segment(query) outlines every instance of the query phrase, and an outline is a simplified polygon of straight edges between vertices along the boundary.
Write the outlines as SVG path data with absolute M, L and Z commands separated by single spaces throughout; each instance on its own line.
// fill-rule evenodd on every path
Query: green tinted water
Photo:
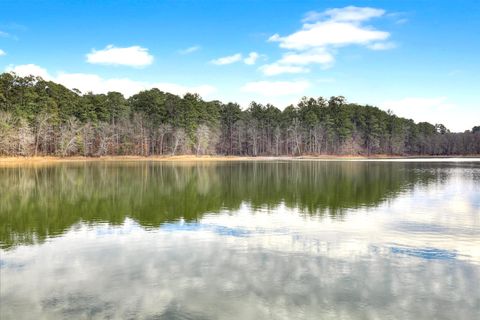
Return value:
M 274 161 L 270 162 L 170 163 L 139 162 L 125 163 L 94 162 L 0 168 L 0 319 L 119 318 L 178 319 L 475 319 L 480 313 L 480 162 L 359 162 Z

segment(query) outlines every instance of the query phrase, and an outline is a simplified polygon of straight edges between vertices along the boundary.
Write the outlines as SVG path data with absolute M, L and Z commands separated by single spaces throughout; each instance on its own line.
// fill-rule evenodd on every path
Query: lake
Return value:
M 77 162 L 0 168 L 0 319 L 427 319 L 480 319 L 480 161 L 441 161 L 261 161 L 172 163 L 164 162 Z

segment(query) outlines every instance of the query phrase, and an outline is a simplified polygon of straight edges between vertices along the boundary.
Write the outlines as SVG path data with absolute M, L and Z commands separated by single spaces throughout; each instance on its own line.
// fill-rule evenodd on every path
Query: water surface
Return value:
M 94 162 L 0 168 L 0 319 L 6 319 L 284 319 L 479 319 L 480 312 L 480 162 L 424 162 L 273 161 L 269 162 L 224 162 L 216 163 Z

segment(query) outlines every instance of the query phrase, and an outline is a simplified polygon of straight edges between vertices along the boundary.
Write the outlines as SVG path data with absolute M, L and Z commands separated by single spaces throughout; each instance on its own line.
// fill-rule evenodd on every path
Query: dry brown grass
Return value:
M 434 157 L 407 157 L 387 155 L 374 155 L 369 157 L 356 155 L 324 155 L 286 156 L 260 156 L 256 157 L 244 156 L 206 156 L 184 155 L 176 156 L 152 156 L 148 157 L 138 156 L 115 156 L 93 157 L 83 157 L 79 156 L 69 157 L 42 156 L 32 157 L 0 157 L 0 166 L 31 164 L 43 164 L 67 162 L 81 162 L 92 161 L 96 162 L 103 161 L 107 162 L 136 161 L 180 162 L 186 162 L 229 161 L 256 161 L 279 160 L 356 160 L 379 159 L 398 159 L 421 158 L 436 158 Z

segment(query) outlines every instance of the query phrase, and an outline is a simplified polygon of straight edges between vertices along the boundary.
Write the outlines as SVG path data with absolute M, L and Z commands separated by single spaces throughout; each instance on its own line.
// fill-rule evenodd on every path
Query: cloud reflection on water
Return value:
M 371 206 L 351 206 L 343 209 L 342 215 L 306 215 L 305 208 L 281 201 L 271 205 L 260 206 L 248 201 L 213 212 L 206 212 L 195 219 L 180 218 L 149 227 L 128 216 L 115 224 L 89 220 L 77 222 L 57 237 L 47 237 L 45 241 L 31 245 L 19 245 L 1 251 L 0 264 L 1 279 L 0 296 L 2 303 L 0 318 L 96 318 L 235 319 L 422 319 L 474 319 L 480 312 L 480 230 L 479 183 L 461 170 L 450 169 L 428 183 L 415 180 L 409 188 Z
M 321 246 L 321 235 L 316 239 L 286 235 L 283 243 L 275 243 L 276 238 L 238 237 L 213 232 L 208 228 L 184 229 L 180 232 L 138 229 L 132 221 L 126 221 L 125 226 L 111 227 L 117 232 L 97 234 L 95 228 L 83 226 L 36 248 L 29 246 L 18 248 L 16 253 L 6 252 L 7 263 L 2 269 L 2 288 L 3 314 L 8 318 L 13 315 L 25 315 L 27 309 L 29 316 L 117 318 L 136 317 L 153 317 L 166 314 L 209 319 L 255 318 L 318 319 L 319 313 L 327 318 L 409 318 L 412 314 L 439 319 L 472 319 L 478 310 L 478 267 L 460 261 L 445 264 L 441 261 L 414 257 L 393 258 L 387 250 L 374 250 L 354 256 L 337 255 L 336 243 L 330 243 L 325 250 L 306 250 Z M 17 268 L 16 264 L 28 267 Z

